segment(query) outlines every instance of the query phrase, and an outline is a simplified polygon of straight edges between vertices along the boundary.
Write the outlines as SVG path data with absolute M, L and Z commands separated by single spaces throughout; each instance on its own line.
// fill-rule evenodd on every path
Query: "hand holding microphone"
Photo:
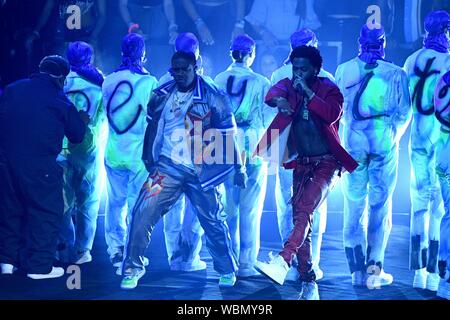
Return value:
M 296 90 L 301 94 L 303 94 L 303 90 L 304 82 L 303 78 L 299 77 L 296 77 L 295 76 L 293 85 Z
M 302 95 L 306 96 L 307 98 L 311 100 L 313 98 L 314 94 L 314 93 L 309 87 L 304 78 L 298 76 L 294 78 L 294 82 L 293 85 L 296 90 Z

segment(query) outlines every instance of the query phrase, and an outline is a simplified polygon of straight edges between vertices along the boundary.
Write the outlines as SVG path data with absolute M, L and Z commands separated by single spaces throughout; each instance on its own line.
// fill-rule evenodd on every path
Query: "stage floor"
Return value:
M 121 278 L 115 274 L 115 270 L 109 262 L 103 232 L 103 217 L 99 217 L 97 236 L 92 253 L 93 262 L 81 266 L 81 289 L 69 289 L 67 284 L 70 280 L 70 273 L 59 279 L 41 280 L 32 280 L 20 274 L 10 276 L 0 275 L 0 299 L 7 300 L 11 299 L 44 300 L 48 299 L 69 300 L 75 299 L 88 300 L 236 300 L 295 300 L 298 296 L 298 285 L 289 281 L 282 287 L 261 276 L 243 279 L 239 279 L 233 288 L 222 289 L 218 287 L 218 274 L 212 269 L 212 261 L 204 245 L 201 258 L 207 262 L 207 270 L 189 273 L 170 271 L 167 263 L 161 223 L 156 227 L 147 255 L 151 262 L 146 274 L 140 281 L 136 290 L 126 291 L 119 289 Z M 324 278 L 319 283 L 320 296 L 322 300 L 428 300 L 437 299 L 434 292 L 412 288 L 413 272 L 408 270 L 409 227 L 404 224 L 395 224 L 396 218 L 389 241 L 385 259 L 386 271 L 393 274 L 394 282 L 391 286 L 378 289 L 355 288 L 352 286 L 342 242 L 342 228 L 329 228 L 324 236 L 321 259 L 321 267 L 325 274 Z M 267 257 L 268 251 L 280 249 L 280 243 L 275 238 L 262 235 L 260 257 Z M 272 229 L 274 218 L 269 212 L 263 216 L 264 232 L 277 232 Z

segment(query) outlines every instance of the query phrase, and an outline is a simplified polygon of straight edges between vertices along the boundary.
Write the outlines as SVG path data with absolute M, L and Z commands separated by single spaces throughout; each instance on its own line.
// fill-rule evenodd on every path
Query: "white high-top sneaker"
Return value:
M 312 281 L 308 282 L 304 281 L 305 282 L 302 282 L 302 290 L 299 297 L 299 300 L 320 300 L 319 295 L 318 287 L 316 282 Z
M 236 276 L 234 272 L 232 272 L 232 273 L 220 275 L 219 282 L 219 287 L 232 287 L 235 285 L 236 281 Z
M 426 282 L 426 289 L 434 292 L 438 291 L 439 283 L 441 279 L 438 273 L 428 273 L 427 279 Z
M 0 262 L 1 274 L 8 275 L 10 275 L 14 273 L 17 269 L 14 265 L 11 264 L 1 263 Z
M 367 274 L 365 282 L 368 288 L 379 288 L 379 287 L 391 285 L 393 282 L 393 276 L 390 274 L 384 272 L 384 270 L 380 270 L 379 274 Z
M 270 278 L 274 281 L 281 285 L 283 285 L 287 274 L 289 270 L 289 266 L 284 259 L 284 258 L 278 255 L 272 255 L 271 251 L 268 256 L 272 259 L 270 261 L 266 262 L 257 261 L 255 265 L 255 269 L 264 274 Z
M 423 269 L 415 270 L 415 273 L 413 283 L 413 288 L 425 289 L 427 284 L 427 279 L 428 273 L 426 270 L 426 268 L 421 268 Z
M 86 263 L 88 263 L 92 261 L 92 257 L 89 250 L 84 250 L 86 251 L 77 252 L 75 259 L 75 264 L 80 265 Z

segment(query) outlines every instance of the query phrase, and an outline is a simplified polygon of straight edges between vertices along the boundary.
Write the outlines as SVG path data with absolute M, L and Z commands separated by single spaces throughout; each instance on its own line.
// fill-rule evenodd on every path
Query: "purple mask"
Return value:
M 255 41 L 249 36 L 246 34 L 242 34 L 240 35 L 239 35 L 234 39 L 230 48 L 231 51 L 238 51 L 243 52 L 249 54 L 253 51 L 256 45 Z
M 93 55 L 93 48 L 87 43 L 80 41 L 70 43 L 67 52 L 67 57 L 70 64 L 71 70 L 75 72 L 82 77 L 91 82 L 101 87 L 104 79 L 103 74 L 91 63 Z
M 316 34 L 311 30 L 307 28 L 303 28 L 294 32 L 290 37 L 291 51 L 296 48 L 302 46 L 312 46 L 316 48 L 318 47 L 318 40 Z M 290 62 L 290 58 L 288 55 L 288 57 L 284 62 L 284 64 L 289 64 Z
M 196 55 L 196 59 L 198 59 L 199 53 L 199 42 L 197 38 L 193 33 L 188 32 L 186 33 L 180 33 L 176 39 L 175 42 L 175 51 L 180 52 L 192 53 Z
M 424 25 L 426 33 L 424 40 L 424 47 L 428 49 L 432 49 L 439 52 L 444 53 L 449 52 L 450 46 L 449 39 L 446 33 L 450 26 L 450 14 L 446 11 L 433 11 L 426 17 Z
M 316 34 L 311 30 L 307 28 L 303 28 L 293 33 L 290 38 L 291 48 L 293 49 L 302 46 L 313 46 L 317 48 L 318 44 L 318 40 Z
M 150 73 L 143 67 L 145 54 L 145 43 L 144 39 L 141 35 L 134 33 L 129 33 L 123 38 L 122 43 L 122 63 L 116 71 L 129 70 L 134 73 L 145 75 Z
M 359 58 L 363 61 L 369 64 L 375 64 L 377 60 L 384 60 L 385 56 L 385 33 L 384 28 L 380 25 L 375 25 L 371 28 L 368 27 L 367 24 L 364 24 L 361 30 L 359 40 Z

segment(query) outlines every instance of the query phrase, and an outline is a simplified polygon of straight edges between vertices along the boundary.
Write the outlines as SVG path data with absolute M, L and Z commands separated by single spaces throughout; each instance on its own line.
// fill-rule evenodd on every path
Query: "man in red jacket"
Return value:
M 270 254 L 271 260 L 267 262 L 258 262 L 256 266 L 260 271 L 278 283 L 282 285 L 295 255 L 298 260 L 298 269 L 302 286 L 300 299 L 311 300 L 318 300 L 319 296 L 314 272 L 312 268 L 311 245 L 312 219 L 314 210 L 318 207 L 325 198 L 343 169 L 352 172 L 358 166 L 356 162 L 344 149 L 340 144 L 338 133 L 339 127 L 339 121 L 342 115 L 343 96 L 336 85 L 326 78 L 321 78 L 317 76 L 322 66 L 322 58 L 317 48 L 302 46 L 293 50 L 290 57 L 293 70 L 293 79 L 283 79 L 270 89 L 266 97 L 266 103 L 273 107 L 277 107 L 279 112 L 260 143 L 256 153 L 264 157 L 265 153 L 274 143 L 277 137 L 274 133 L 288 134 L 286 154 L 291 159 L 295 157 L 293 161 L 283 161 L 286 168 L 294 169 L 294 189 L 292 201 L 293 209 L 294 228 L 288 238 L 281 252 L 277 255 Z

